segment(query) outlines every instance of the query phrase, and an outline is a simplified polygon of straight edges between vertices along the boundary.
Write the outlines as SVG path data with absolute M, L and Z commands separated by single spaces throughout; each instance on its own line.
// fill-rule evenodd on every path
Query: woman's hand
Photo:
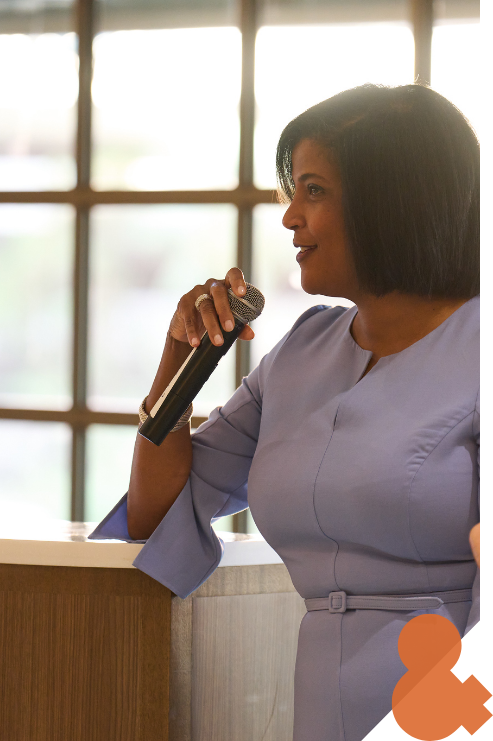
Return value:
M 246 284 L 240 268 L 233 268 L 228 271 L 224 280 L 208 279 L 205 284 L 196 286 L 181 298 L 170 325 L 169 334 L 179 342 L 188 343 L 193 347 L 198 347 L 202 336 L 206 330 L 213 345 L 219 346 L 223 344 L 222 330 L 231 331 L 234 326 L 234 317 L 230 308 L 227 291 L 230 287 L 239 298 L 243 297 L 246 292 Z M 252 340 L 255 332 L 246 324 L 239 336 L 243 340 Z M 195 307 L 195 302 L 202 294 L 209 294 L 213 300 L 202 301 L 198 311 Z
M 477 564 L 480 569 L 493 569 L 493 522 L 478 522 L 472 529 L 469 534 L 469 542 Z

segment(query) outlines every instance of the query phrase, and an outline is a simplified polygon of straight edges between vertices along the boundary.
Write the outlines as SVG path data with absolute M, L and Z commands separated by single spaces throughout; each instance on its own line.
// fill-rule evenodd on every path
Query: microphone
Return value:
M 238 297 L 232 290 L 228 288 L 228 299 L 235 321 L 234 327 L 229 333 L 222 329 L 224 341 L 222 346 L 213 345 L 206 331 L 203 335 L 199 346 L 193 349 L 168 386 L 152 408 L 148 417 L 139 429 L 138 433 L 156 445 L 160 445 L 187 409 L 211 375 L 221 359 L 233 345 L 245 325 L 259 316 L 264 308 L 265 299 L 262 293 L 251 284 L 247 283 L 244 297 Z

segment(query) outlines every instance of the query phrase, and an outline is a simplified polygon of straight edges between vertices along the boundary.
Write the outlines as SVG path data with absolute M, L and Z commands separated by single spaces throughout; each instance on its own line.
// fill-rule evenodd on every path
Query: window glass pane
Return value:
M 137 426 L 133 427 L 108 425 L 92 425 L 88 428 L 87 437 L 87 471 L 85 508 L 84 521 L 89 522 L 100 522 L 128 490 L 132 460 L 137 430 Z M 216 531 L 231 531 L 233 517 L 229 516 L 220 519 L 213 526 Z
M 93 210 L 91 229 L 92 234 L 90 320 L 89 397 L 92 408 L 136 412 L 144 396 L 148 393 L 158 367 L 170 321 L 181 296 L 210 277 L 223 278 L 236 261 L 235 252 L 237 222 L 236 209 L 229 205 L 152 205 L 128 206 L 99 206 Z M 222 360 L 194 403 L 195 415 L 205 416 L 217 405 L 225 402 L 234 390 L 234 353 L 233 349 Z
M 456 22 L 479 21 L 480 15 L 481 4 L 480 0 L 434 0 L 433 17 L 435 23 L 450 22 Z
M 255 367 L 263 356 L 287 333 L 298 317 L 307 309 L 317 304 L 350 306 L 354 304 L 347 299 L 307 294 L 301 289 L 300 268 L 295 258 L 297 251 L 292 244 L 293 234 L 282 226 L 281 219 L 287 206 L 261 204 L 254 209 L 254 282 L 265 295 L 266 301 L 263 313 L 252 325 L 257 337 L 252 341 L 251 368 Z
M 96 188 L 179 190 L 232 188 L 237 186 L 239 139 L 239 101 L 241 81 L 241 33 L 234 23 L 230 8 L 235 5 L 227 2 L 213 3 L 214 14 L 200 12 L 200 3 L 185 2 L 182 7 L 177 3 L 162 3 L 163 12 L 157 12 L 157 3 L 123 3 L 126 12 L 117 15 L 122 3 L 105 0 L 101 4 L 101 28 L 114 28 L 120 17 L 124 28 L 134 30 L 104 31 L 96 36 L 94 43 L 93 118 L 93 183 Z M 185 27 L 194 22 L 192 9 L 195 7 L 197 27 Z M 153 21 L 173 26 L 148 27 Z M 215 27 L 198 27 L 208 20 Z
M 307 108 L 343 90 L 368 82 L 394 85 L 412 83 L 414 74 L 414 40 L 409 24 L 402 22 L 355 23 L 309 26 L 264 26 L 257 32 L 255 86 L 257 109 L 255 133 L 255 180 L 258 187 L 275 188 L 275 151 L 280 134 L 287 123 Z M 280 56 L 289 54 L 289 67 L 285 74 L 280 74 Z
M 76 51 L 76 37 L 73 32 L 72 3 L 67 0 L 32 0 L 28 3 L 18 1 L 0 4 L 0 67 L 4 72 L 0 77 L 0 190 L 32 190 L 69 189 L 75 185 L 76 174 L 74 152 L 76 120 L 76 104 L 78 93 L 78 59 Z
M 432 55 L 431 86 L 454 103 L 470 121 L 479 136 L 481 135 L 481 125 L 480 114 L 484 91 L 480 90 L 482 69 L 480 55 L 481 46 L 479 18 L 467 20 L 445 21 L 434 27 L 432 43 Z
M 53 423 L 0 420 L 0 500 L 3 528 L 11 521 L 13 527 L 21 523 L 38 522 L 41 528 L 47 519 L 70 519 L 70 459 L 71 433 L 69 427 L 60 423 Z
M 87 432 L 87 470 L 84 520 L 91 522 L 100 522 L 128 490 L 133 452 L 137 430 L 137 426 L 133 427 L 106 425 L 91 425 Z
M 71 341 L 70 337 L 74 215 L 72 207 L 65 205 L 47 205 L 1 204 L 0 209 L 0 406 L 63 409 L 71 407 L 70 385 L 71 367 Z
M 221 518 L 214 522 L 212 526 L 215 531 L 220 535 L 222 533 L 227 533 L 232 532 L 233 528 L 233 516 L 229 515 Z
M 403 21 L 409 19 L 409 0 L 257 0 L 259 11 L 260 25 L 293 25 L 297 26 L 327 23 L 349 23 Z M 458 0 L 450 0 L 455 4 Z M 462 0 L 463 3 L 471 0 Z

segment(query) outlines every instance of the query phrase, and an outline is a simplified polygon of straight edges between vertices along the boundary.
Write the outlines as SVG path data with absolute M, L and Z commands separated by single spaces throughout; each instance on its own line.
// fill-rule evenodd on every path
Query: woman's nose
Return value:
M 304 225 L 304 220 L 302 216 L 297 208 L 294 199 L 287 209 L 282 219 L 282 223 L 284 227 L 291 230 L 295 230 L 300 228 Z

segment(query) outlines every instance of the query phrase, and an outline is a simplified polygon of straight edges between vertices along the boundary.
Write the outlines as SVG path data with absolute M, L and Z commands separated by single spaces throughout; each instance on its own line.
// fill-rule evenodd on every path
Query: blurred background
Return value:
M 275 201 L 275 145 L 283 128 L 298 112 L 342 90 L 367 82 L 398 85 L 419 79 L 455 102 L 481 136 L 479 80 L 479 0 L 77 0 L 2 0 L 0 7 L 0 381 L 0 501 L 4 520 L 48 522 L 53 519 L 100 521 L 126 491 L 137 424 L 137 407 L 150 388 L 163 348 L 167 328 L 180 295 L 212 276 L 220 278 L 235 264 L 266 294 L 266 306 L 252 343 L 241 343 L 224 359 L 196 401 L 194 426 L 230 396 L 241 380 L 305 309 L 317 303 L 351 305 L 339 297 L 315 297 L 302 293 L 291 235 L 280 225 L 284 208 Z M 255 532 L 255 526 L 248 512 L 218 522 L 217 529 Z

